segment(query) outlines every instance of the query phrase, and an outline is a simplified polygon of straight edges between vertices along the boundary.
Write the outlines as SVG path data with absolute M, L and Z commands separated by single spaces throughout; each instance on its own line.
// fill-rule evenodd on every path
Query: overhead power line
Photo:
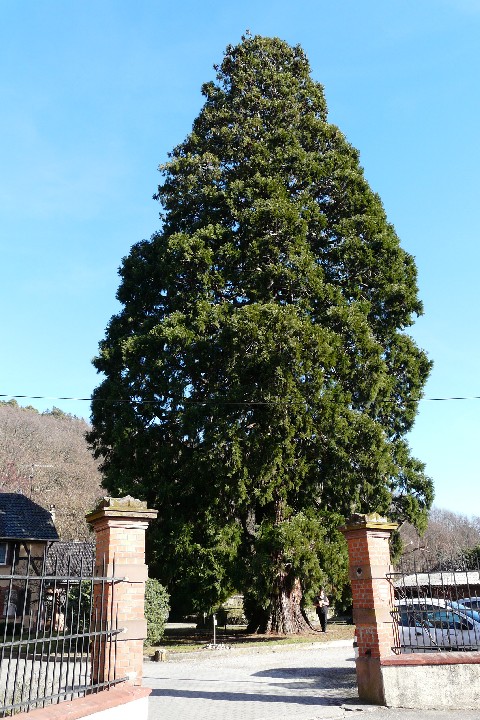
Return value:
M 207 404 L 246 405 L 269 405 L 286 402 L 283 397 L 276 400 L 265 400 L 233 401 L 217 399 L 211 399 L 195 400 L 187 397 L 185 398 L 165 398 L 166 402 L 175 400 L 181 402 L 195 404 Z M 79 401 L 92 402 L 93 397 L 70 397 L 64 396 L 60 397 L 33 395 L 0 393 L 0 398 L 19 399 L 27 399 L 32 400 L 36 399 L 58 401 L 62 400 L 67 401 Z M 480 400 L 480 396 L 451 396 L 449 397 L 428 397 L 420 398 L 419 402 L 426 401 L 430 402 L 463 401 Z M 114 403 L 141 404 L 157 404 L 160 400 L 141 400 L 114 398 L 95 398 L 96 403 L 97 402 Z M 411 402 L 417 402 L 412 400 Z

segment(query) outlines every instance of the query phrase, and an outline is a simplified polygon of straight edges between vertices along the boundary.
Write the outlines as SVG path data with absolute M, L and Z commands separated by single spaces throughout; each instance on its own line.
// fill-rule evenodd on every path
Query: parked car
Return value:
M 427 611 L 436 609 L 449 608 L 456 610 L 469 616 L 475 621 L 480 623 L 480 611 L 471 608 L 466 606 L 460 601 L 447 600 L 442 598 L 428 598 L 404 598 L 396 602 L 397 607 L 410 610 L 410 611 L 417 610 Z
M 480 611 L 469 606 L 464 605 L 461 601 L 456 602 L 454 601 L 449 602 L 449 606 L 453 609 L 459 610 L 462 613 L 470 617 L 475 621 L 480 623 Z
M 434 610 L 440 608 L 444 608 L 448 606 L 448 603 L 442 598 L 420 597 L 422 598 L 404 598 L 397 600 L 395 604 L 399 607 L 409 609 Z
M 449 608 L 439 608 L 432 610 L 425 610 L 418 604 L 414 607 L 399 606 L 399 641 L 403 652 L 420 652 L 440 650 L 475 650 L 480 648 L 480 623 L 460 611 Z
M 465 598 L 460 598 L 459 597 L 458 602 L 464 606 L 469 608 L 476 609 L 474 610 L 480 609 L 480 597 L 467 597 Z
M 447 602 L 443 599 L 437 598 L 423 597 L 425 598 L 405 598 L 395 601 L 395 605 L 401 613 L 406 613 L 413 614 L 418 618 L 425 618 L 427 613 L 430 611 L 447 608 L 448 606 Z

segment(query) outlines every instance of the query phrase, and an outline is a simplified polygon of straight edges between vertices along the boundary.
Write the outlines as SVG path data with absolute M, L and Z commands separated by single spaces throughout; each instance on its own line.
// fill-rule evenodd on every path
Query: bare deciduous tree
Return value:
M 466 552 L 480 544 L 480 517 L 470 517 L 447 510 L 438 508 L 431 508 L 427 529 L 421 537 L 414 527 L 406 523 L 402 527 L 400 531 L 403 545 L 402 566 L 407 570 L 415 569 L 419 571 L 443 569 L 461 570 L 464 562 Z
M 45 507 L 55 506 L 55 524 L 62 539 L 83 540 L 89 538 L 89 530 L 84 517 L 103 493 L 101 486 L 101 475 L 86 443 L 85 434 L 89 427 L 84 420 L 64 413 L 56 408 L 42 414 L 30 407 L 21 407 L 14 401 L 0 403 L 0 492 L 21 492 Z

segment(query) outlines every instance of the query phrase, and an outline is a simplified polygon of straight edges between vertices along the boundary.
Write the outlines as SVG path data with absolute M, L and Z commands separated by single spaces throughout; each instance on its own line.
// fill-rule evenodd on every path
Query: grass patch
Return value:
M 353 640 L 354 626 L 343 624 L 329 623 L 327 633 L 315 632 L 306 633 L 301 635 L 269 635 L 247 634 L 244 628 L 236 626 L 227 626 L 226 630 L 222 628 L 217 628 L 216 640 L 218 644 L 222 643 L 237 647 L 265 647 L 281 645 L 295 645 L 316 642 L 325 642 L 342 639 Z M 206 644 L 213 642 L 213 634 L 211 629 L 181 628 L 167 628 L 159 646 L 168 650 L 173 653 L 201 651 Z M 153 654 L 156 648 L 152 646 L 144 649 L 147 656 Z

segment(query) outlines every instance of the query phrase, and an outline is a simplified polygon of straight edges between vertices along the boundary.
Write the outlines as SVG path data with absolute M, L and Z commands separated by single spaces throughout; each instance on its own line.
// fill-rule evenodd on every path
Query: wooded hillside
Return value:
M 64 413 L 56 408 L 42 414 L 31 407 L 21 407 L 14 401 L 0 402 L 0 492 L 21 492 L 47 509 L 55 505 L 55 523 L 60 536 L 64 540 L 74 539 L 79 540 L 87 539 L 90 534 L 84 516 L 104 493 L 100 485 L 101 479 L 97 463 L 92 457 L 84 436 L 89 427 L 87 421 Z
M 470 570 L 478 568 L 478 557 L 472 552 L 480 548 L 480 516 L 468 516 L 445 509 L 433 507 L 430 512 L 427 529 L 421 536 L 414 527 L 407 523 L 399 530 L 403 545 L 402 566 L 404 570 L 431 571 L 444 569 L 459 570 Z

